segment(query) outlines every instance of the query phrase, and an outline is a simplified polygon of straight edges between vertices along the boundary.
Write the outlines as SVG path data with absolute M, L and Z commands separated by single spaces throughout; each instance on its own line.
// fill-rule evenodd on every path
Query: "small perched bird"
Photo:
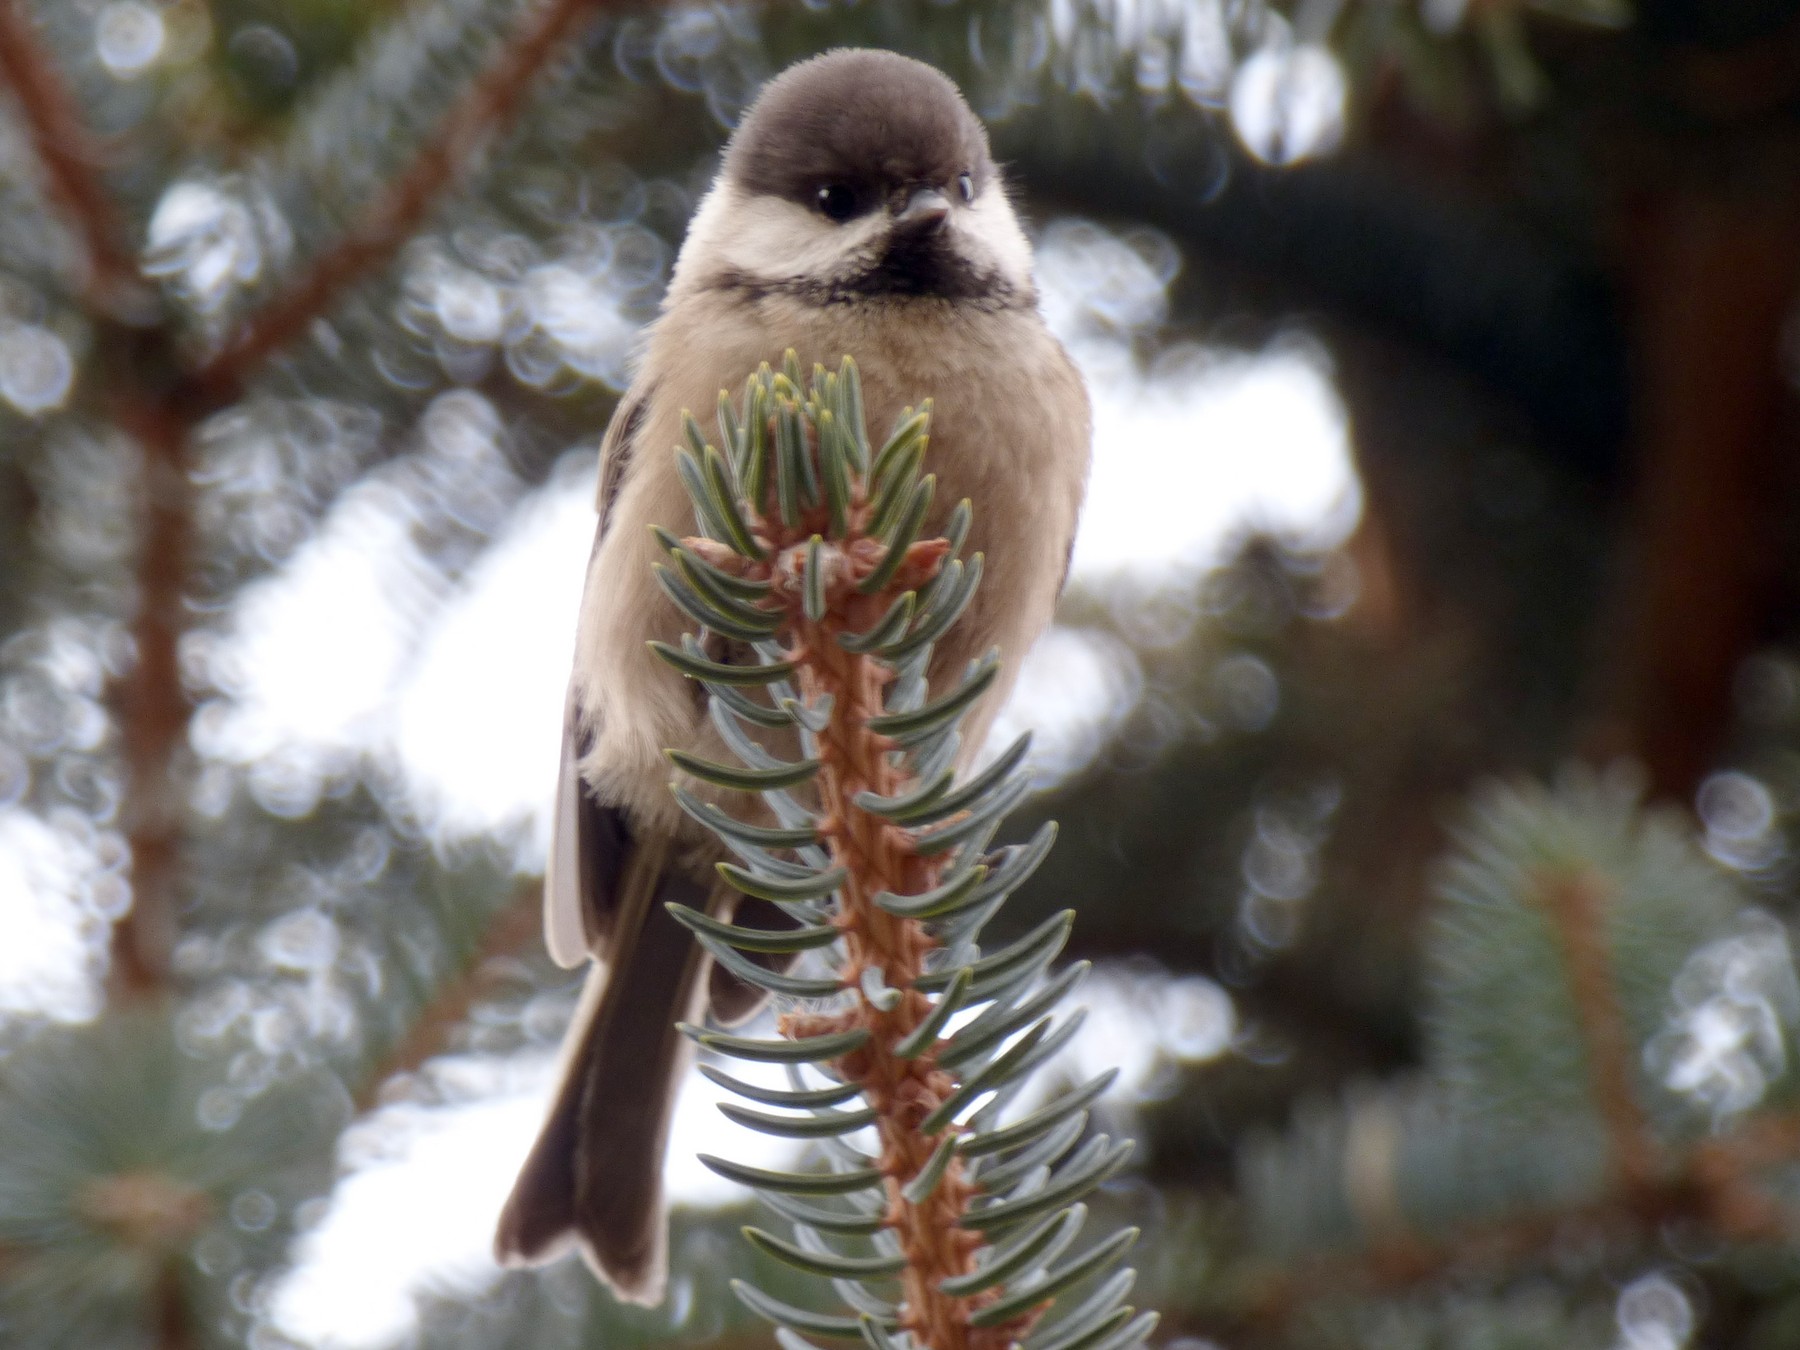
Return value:
M 937 647 L 931 682 L 953 683 L 971 658 L 998 647 L 1004 674 L 965 725 L 964 760 L 976 750 L 1027 649 L 1053 617 L 1089 467 L 1090 413 L 1081 378 L 1039 315 L 1030 246 L 1009 202 L 983 128 L 951 81 L 932 67 L 885 51 L 837 49 L 791 67 L 765 86 L 727 146 L 717 178 L 695 214 L 637 373 L 601 445 L 597 532 L 579 618 L 546 887 L 546 934 L 552 956 L 566 967 L 593 962 L 563 1053 L 560 1088 L 500 1219 L 495 1250 L 507 1262 L 545 1261 L 576 1242 L 598 1276 L 626 1301 L 659 1302 L 667 1273 L 661 1173 L 674 1097 L 689 1059 L 675 1021 L 739 1020 L 757 1007 L 757 993 L 710 963 L 663 906 L 671 900 L 730 916 L 743 901 L 715 875 L 716 848 L 676 808 L 666 746 L 729 760 L 707 719 L 703 693 L 647 651 L 647 640 L 677 641 L 687 623 L 654 584 L 652 524 L 692 534 L 693 514 L 675 468 L 683 410 L 711 410 L 719 394 L 792 346 L 806 368 L 853 354 L 860 367 L 871 434 L 881 435 L 903 406 L 936 399 L 926 468 L 938 476 L 937 518 L 966 496 L 975 508 L 969 546 L 986 554 L 985 580 L 969 609 Z

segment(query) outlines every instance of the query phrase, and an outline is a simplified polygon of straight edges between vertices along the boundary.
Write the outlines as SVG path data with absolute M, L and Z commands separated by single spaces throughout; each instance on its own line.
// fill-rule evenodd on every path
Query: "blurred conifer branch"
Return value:
M 133 856 L 134 904 L 115 929 L 113 987 L 132 997 L 157 991 L 164 981 L 173 939 L 174 875 L 180 810 L 168 763 L 188 720 L 175 650 L 182 626 L 181 599 L 188 566 L 189 487 L 182 453 L 192 417 L 181 394 L 164 382 L 175 367 L 173 350 L 145 354 L 169 333 L 161 327 L 134 334 L 119 320 L 144 308 L 142 279 L 118 210 L 96 171 L 102 156 L 51 56 L 37 40 L 18 0 L 5 0 L 0 5 L 0 67 L 29 128 L 31 144 L 51 191 L 82 243 L 83 257 L 76 288 L 98 331 L 121 357 L 120 386 L 111 392 L 117 414 L 142 451 L 139 594 L 133 632 L 137 661 L 117 692 L 132 800 L 126 812 Z
M 76 286 L 99 319 L 116 316 L 130 308 L 141 308 L 144 289 L 125 225 L 97 171 L 104 152 L 90 131 L 76 101 L 47 50 L 38 40 L 21 0 L 0 2 L 0 77 L 11 90 L 53 199 L 67 216 L 82 244 L 84 271 Z
M 1243 1153 L 1241 1180 L 1265 1263 L 1248 1263 L 1222 1317 L 1241 1327 L 1279 1328 L 1330 1298 L 1387 1296 L 1461 1272 L 1513 1272 L 1579 1235 L 1602 1249 L 1650 1250 L 1672 1223 L 1751 1247 L 1792 1244 L 1800 1221 L 1782 1178 L 1800 1159 L 1791 1070 L 1779 1054 L 1760 1065 L 1767 1084 L 1704 1130 L 1695 1108 L 1721 1109 L 1716 1093 L 1760 1071 L 1718 1059 L 1730 1043 L 1702 1042 L 1715 999 L 1793 1027 L 1792 957 L 1780 928 L 1742 903 L 1722 873 L 1696 854 L 1675 821 L 1640 808 L 1632 783 L 1575 772 L 1553 793 L 1525 786 L 1488 790 L 1468 815 L 1457 856 L 1443 869 L 1433 950 L 1433 1036 L 1427 1076 L 1400 1087 L 1370 1088 L 1335 1108 L 1315 1105 L 1281 1138 L 1266 1138 Z
M 1535 899 L 1551 915 L 1559 937 L 1587 1061 L 1587 1073 L 1623 1191 L 1630 1197 L 1651 1186 L 1659 1169 L 1658 1147 L 1636 1095 L 1631 1068 L 1632 1042 L 1618 998 L 1606 928 L 1606 910 L 1613 901 L 1605 879 L 1590 873 L 1576 872 L 1543 876 L 1537 886 Z
M 54 62 L 35 36 L 18 0 L 0 3 L 0 71 L 14 92 L 54 199 L 63 207 L 84 246 L 86 274 L 79 288 L 97 329 L 118 359 L 108 400 L 141 451 L 138 594 L 133 629 L 136 662 L 115 691 L 130 786 L 126 810 L 132 854 L 133 906 L 115 926 L 113 987 L 128 997 L 155 995 L 166 983 L 175 936 L 183 795 L 174 762 L 192 713 L 177 659 L 193 550 L 186 442 L 200 419 L 240 396 L 243 381 L 264 361 L 303 335 L 340 295 L 397 251 L 482 142 L 503 128 L 531 90 L 534 78 L 581 21 L 599 7 L 596 0 L 552 0 L 530 11 L 380 200 L 218 352 L 189 370 L 168 319 L 131 331 L 116 321 L 122 312 L 142 309 L 142 277 L 117 208 L 95 170 L 100 154 Z
M 713 1171 L 755 1189 L 794 1237 L 745 1229 L 757 1250 L 831 1283 L 850 1311 L 813 1313 L 742 1281 L 733 1287 L 748 1308 L 775 1323 L 790 1350 L 812 1337 L 864 1339 L 872 1350 L 999 1350 L 1022 1343 L 1045 1350 L 1130 1350 L 1157 1321 L 1122 1304 L 1134 1275 L 1106 1275 L 1137 1237 L 1130 1228 L 1066 1257 L 1087 1215 L 1082 1200 L 1122 1167 L 1132 1147 L 1099 1134 L 1081 1143 L 1089 1104 L 1114 1077 L 1109 1072 L 1018 1121 L 1000 1121 L 1032 1071 L 1076 1032 L 1081 1014 L 1056 1022 L 1056 1008 L 1086 966 L 1047 975 L 1071 928 L 1067 911 L 985 956 L 977 944 L 982 927 L 1049 849 L 1050 826 L 1028 844 L 990 852 L 989 840 L 1028 785 L 1018 773 L 1028 737 L 966 783 L 954 783 L 961 719 L 998 673 L 994 656 L 975 662 L 955 687 L 932 698 L 924 676 L 935 643 L 973 598 L 983 557 L 956 558 L 971 519 L 967 501 L 951 511 L 944 538 L 922 535 L 936 480 L 922 473 L 931 407 L 905 408 L 883 446 L 869 443 L 855 364 L 803 375 L 791 350 L 782 374 L 763 366 L 737 401 L 720 394 L 717 449 L 690 417 L 678 464 L 705 536 L 662 539 L 675 567 L 657 569 L 666 592 L 709 635 L 750 645 L 754 663 L 729 665 L 710 657 L 706 640 L 654 646 L 663 659 L 710 690 L 713 724 L 742 767 L 670 752 L 677 767 L 715 793 L 745 794 L 775 826 L 748 823 L 677 786 L 678 801 L 741 860 L 718 869 L 741 892 L 780 905 L 800 927 L 773 935 L 672 906 L 716 961 L 776 999 L 784 1039 L 770 1042 L 685 1027 L 699 1045 L 728 1057 L 788 1065 L 792 1091 L 774 1092 L 714 1075 L 753 1102 L 799 1115 L 721 1105 L 733 1121 L 779 1137 L 818 1140 L 831 1164 L 826 1172 L 768 1171 L 702 1155 Z M 771 754 L 751 728 L 773 729 L 800 750 L 798 761 Z M 1039 1326 L 1052 1304 L 1079 1287 L 1081 1300 L 1050 1327 Z M 796 957 L 788 971 L 752 959 L 770 952 Z M 876 1133 L 873 1155 L 852 1142 L 865 1127 Z
M 1289 1332 L 1322 1302 L 1398 1296 L 1444 1279 L 1501 1278 L 1543 1266 L 1547 1253 L 1586 1241 L 1597 1250 L 1631 1250 L 1653 1255 L 1659 1239 L 1674 1226 L 1754 1249 L 1778 1251 L 1791 1245 L 1800 1226 L 1800 1212 L 1780 1198 L 1781 1172 L 1800 1162 L 1800 1117 L 1771 1111 L 1722 1136 L 1701 1140 L 1677 1156 L 1660 1159 L 1656 1172 L 1630 1186 L 1621 1177 L 1589 1200 L 1431 1231 L 1384 1235 L 1358 1250 L 1307 1258 L 1288 1264 L 1251 1264 L 1223 1283 L 1229 1292 L 1208 1312 L 1179 1323 L 1183 1329 L 1212 1334 Z M 1560 1141 L 1548 1136 L 1538 1141 L 1543 1162 Z
M 534 881 L 518 887 L 486 924 L 479 940 L 462 965 L 460 974 L 445 980 L 430 1002 L 418 1012 L 394 1046 L 364 1075 L 353 1098 L 359 1113 L 375 1109 L 385 1085 L 399 1076 L 416 1072 L 431 1058 L 445 1052 L 454 1034 L 465 1022 L 473 1006 L 493 982 L 490 962 L 524 951 L 541 933 L 542 887 Z
M 343 1096 L 317 1075 L 300 1075 L 247 1102 L 226 1107 L 223 1063 L 185 1050 L 168 1005 L 121 1009 L 91 1027 L 52 1029 L 28 1054 L 10 1058 L 0 1092 L 0 1130 L 13 1145 L 0 1161 L 0 1321 L 11 1345 L 52 1347 L 128 1343 L 169 1350 L 215 1345 L 246 1329 L 243 1314 L 220 1314 L 229 1304 L 217 1261 L 194 1260 L 194 1251 L 221 1250 L 275 1260 L 294 1230 L 281 1211 L 319 1188 L 330 1174 L 329 1144 L 344 1124 Z M 132 1109 L 116 1108 L 122 1092 Z
M 250 317 L 222 349 L 205 360 L 189 378 L 206 399 L 234 398 L 244 379 L 270 357 L 298 339 L 354 284 L 395 255 L 484 144 L 503 132 L 531 92 L 536 77 L 583 22 L 604 8 L 625 8 L 629 0 L 546 0 L 525 12 L 517 29 L 414 153 L 411 163 L 393 179 L 388 191 L 280 293 Z

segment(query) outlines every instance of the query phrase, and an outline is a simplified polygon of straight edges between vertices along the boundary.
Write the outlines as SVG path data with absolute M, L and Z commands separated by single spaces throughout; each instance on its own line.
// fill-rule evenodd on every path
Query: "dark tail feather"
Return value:
M 666 1222 L 663 1210 L 662 1174 L 669 1123 L 678 1086 L 692 1055 L 673 1023 L 701 1017 L 703 952 L 663 908 L 669 901 L 707 909 L 710 889 L 702 883 L 661 869 L 665 850 L 637 848 L 626 868 L 608 968 L 591 972 L 571 1033 L 560 1086 L 548 1118 L 501 1215 L 495 1246 L 500 1260 L 534 1262 L 552 1258 L 575 1239 L 599 1276 L 624 1300 L 648 1304 L 660 1302 L 666 1278 Z

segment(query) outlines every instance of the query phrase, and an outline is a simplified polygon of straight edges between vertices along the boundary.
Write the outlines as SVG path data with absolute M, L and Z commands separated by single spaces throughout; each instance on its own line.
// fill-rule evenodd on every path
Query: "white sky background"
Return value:
M 196 718 L 194 743 L 215 773 L 241 771 L 269 809 L 302 816 L 334 777 L 376 766 L 439 839 L 495 834 L 515 842 L 522 870 L 541 866 L 575 612 L 592 533 L 593 451 L 571 452 L 541 489 L 510 495 L 493 412 L 472 392 L 446 393 L 426 416 L 404 467 L 377 472 L 345 493 L 289 563 L 240 598 L 227 637 L 205 654 L 230 693 Z M 1235 533 L 1251 523 L 1333 544 L 1353 527 L 1360 504 L 1341 406 L 1321 354 L 1297 339 L 1250 355 L 1177 347 L 1143 370 L 1131 344 L 1159 327 L 1176 257 L 1159 235 L 1118 236 L 1080 222 L 1056 222 L 1039 239 L 1046 314 L 1087 373 L 1097 414 L 1093 475 L 1073 562 L 1072 584 L 1126 597 L 1190 585 Z M 388 1345 L 413 1323 L 412 1291 L 438 1282 L 476 1288 L 496 1274 L 486 1255 L 493 1216 L 536 1127 L 550 1085 L 548 1060 L 452 1066 L 452 1107 L 392 1106 L 358 1127 L 344 1150 L 345 1177 L 275 1304 L 280 1327 L 321 1347 Z M 0 1015 L 37 1009 L 76 1019 L 96 1010 L 95 946 L 76 927 L 92 916 L 71 898 L 98 864 L 82 842 L 9 805 L 0 767 Z M 1088 763 L 1135 699 L 1140 679 L 1131 653 L 1111 637 L 1058 627 L 1031 657 L 997 736 L 1033 728 L 1039 778 L 1054 781 Z M 1097 1067 L 1119 1062 L 1125 1022 L 1177 1028 L 1127 1074 L 1127 1087 L 1143 1090 L 1166 1059 L 1217 1053 L 1232 1037 L 1229 1001 L 1206 981 L 1090 985 L 1091 1023 L 1068 1053 Z M 398 472 L 481 484 L 497 521 L 493 542 L 457 585 L 447 586 L 408 529 L 420 506 L 396 488 Z M 676 1127 L 670 1183 L 675 1198 L 706 1203 L 727 1188 L 692 1161 L 696 1144 L 752 1162 L 771 1142 L 721 1120 L 704 1085 L 687 1094 Z

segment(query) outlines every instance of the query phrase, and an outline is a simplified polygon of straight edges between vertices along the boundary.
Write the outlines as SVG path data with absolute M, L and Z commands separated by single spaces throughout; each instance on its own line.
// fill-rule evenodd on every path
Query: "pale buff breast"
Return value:
M 761 361 L 779 364 L 784 348 L 794 346 L 805 369 L 853 354 L 861 369 L 871 438 L 880 442 L 902 408 L 932 396 L 936 404 L 925 468 L 938 476 L 933 525 L 966 496 L 975 510 L 967 553 L 985 553 L 986 577 L 971 608 L 940 644 L 931 671 L 933 687 L 948 687 L 970 659 L 998 646 L 1004 663 L 1001 679 L 966 725 L 965 755 L 974 751 L 1015 678 L 1026 647 L 1051 619 L 1086 477 L 1090 428 L 1086 394 L 1067 356 L 1031 310 L 979 313 L 933 301 L 909 301 L 902 312 L 847 306 L 801 309 L 781 298 L 759 302 L 691 297 L 652 332 L 644 370 L 662 372 L 617 497 L 608 532 L 592 559 L 578 638 L 583 700 L 595 722 L 596 739 L 582 767 L 602 797 L 674 824 L 665 747 L 681 747 L 729 760 L 699 710 L 690 685 L 646 650 L 649 638 L 675 642 L 688 625 L 657 587 L 650 568 L 660 554 L 646 526 L 653 521 L 680 532 L 692 530 L 692 513 L 674 467 L 684 406 L 710 431 L 720 385 L 736 390 Z

